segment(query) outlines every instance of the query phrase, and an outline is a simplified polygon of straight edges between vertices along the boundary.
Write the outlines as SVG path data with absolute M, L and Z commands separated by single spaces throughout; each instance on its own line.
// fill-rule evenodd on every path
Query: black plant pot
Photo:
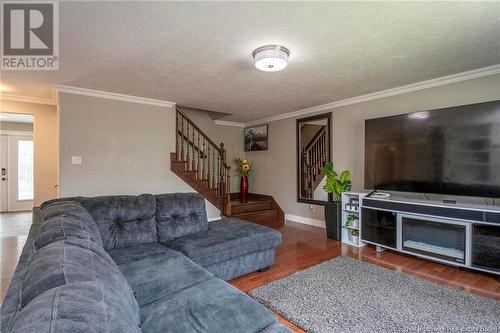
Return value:
M 325 219 L 327 235 L 328 238 L 333 239 L 340 241 L 341 239 L 341 202 L 328 201 L 325 205 Z

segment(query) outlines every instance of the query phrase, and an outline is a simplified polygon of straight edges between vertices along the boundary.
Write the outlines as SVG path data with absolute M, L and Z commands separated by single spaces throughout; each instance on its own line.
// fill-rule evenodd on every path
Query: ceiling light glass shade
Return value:
M 260 70 L 268 72 L 272 72 L 279 71 L 285 68 L 287 65 L 288 58 L 290 53 L 288 49 L 284 47 L 276 45 L 267 45 L 259 48 L 253 51 L 253 55 L 255 62 L 255 67 Z
M 408 114 L 408 118 L 415 119 L 425 119 L 429 117 L 429 112 L 424 111 L 422 112 L 417 112 Z

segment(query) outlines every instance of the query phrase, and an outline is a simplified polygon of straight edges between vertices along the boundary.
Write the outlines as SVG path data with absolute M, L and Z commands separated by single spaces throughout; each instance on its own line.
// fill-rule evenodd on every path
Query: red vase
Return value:
M 242 176 L 240 182 L 240 202 L 243 203 L 247 203 L 248 201 L 248 177 L 246 176 Z

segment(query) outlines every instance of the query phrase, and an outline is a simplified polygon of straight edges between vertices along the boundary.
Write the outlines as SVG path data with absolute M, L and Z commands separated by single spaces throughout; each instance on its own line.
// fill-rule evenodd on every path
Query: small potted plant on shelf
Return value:
M 356 229 L 352 229 L 351 232 L 352 239 L 352 243 L 357 244 L 359 243 L 359 230 Z
M 321 170 L 326 176 L 326 182 L 323 188 L 329 195 L 328 197 L 328 201 L 325 205 L 325 220 L 327 232 L 327 237 L 337 240 L 341 240 L 341 213 L 342 209 L 341 205 L 341 196 L 342 192 L 346 192 L 351 190 L 350 170 L 343 170 L 339 176 L 335 170 L 332 162 L 327 162 Z
M 350 226 L 354 228 L 358 228 L 359 226 L 359 217 L 355 214 L 348 214 L 346 221 L 346 225 Z

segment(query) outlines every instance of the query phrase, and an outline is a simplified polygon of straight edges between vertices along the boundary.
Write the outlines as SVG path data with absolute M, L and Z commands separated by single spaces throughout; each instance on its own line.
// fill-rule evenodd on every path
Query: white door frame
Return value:
M 7 199 L 6 205 L 7 211 L 19 211 L 28 210 L 32 209 L 33 205 L 33 200 L 26 200 L 18 201 L 16 196 L 12 194 L 15 193 L 15 189 L 12 187 L 14 182 L 9 180 L 10 177 L 17 175 L 17 166 L 15 162 L 11 157 L 11 151 L 10 153 L 11 144 L 11 140 L 20 136 L 23 137 L 29 138 L 33 141 L 33 132 L 29 131 L 0 130 L 0 135 L 4 135 L 7 136 L 7 145 L 8 149 L 7 154 L 7 187 Z

